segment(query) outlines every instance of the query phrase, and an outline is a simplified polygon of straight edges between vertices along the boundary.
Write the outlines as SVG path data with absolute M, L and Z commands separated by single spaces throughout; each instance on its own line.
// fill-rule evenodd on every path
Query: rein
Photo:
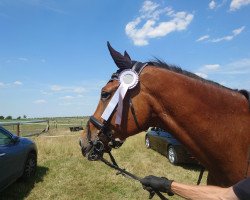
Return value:
M 248 174 L 250 163 L 250 145 L 248 151 L 247 165 L 246 171 L 245 174 L 245 178 L 249 177 L 248 176 Z
M 100 158 L 100 162 L 101 161 L 108 166 L 118 171 L 116 174 L 116 175 L 120 175 L 121 174 L 126 177 L 129 177 L 135 180 L 140 182 L 141 178 L 129 172 L 124 169 L 120 168 L 115 160 L 115 159 L 111 153 L 112 152 L 108 152 L 108 153 L 110 157 L 111 162 L 102 157 Z M 153 190 L 152 188 L 148 189 L 149 188 L 145 189 L 149 192 L 149 199 L 152 199 L 156 193 L 161 200 L 168 200 L 162 193 L 157 190 Z M 170 194 L 168 195 L 172 195 L 174 194 Z
M 108 166 L 118 171 L 116 175 L 122 174 L 124 176 L 129 177 L 135 180 L 140 182 L 141 178 L 119 167 L 114 157 L 111 153 L 111 151 L 108 152 L 111 162 L 107 160 L 103 157 L 104 151 L 104 147 L 103 143 L 99 140 L 99 138 L 94 141 L 91 140 L 91 135 L 89 127 L 89 122 L 90 122 L 99 129 L 98 135 L 101 133 L 105 135 L 114 145 L 114 148 L 118 148 L 118 145 L 115 143 L 119 143 L 113 139 L 111 134 L 108 134 L 107 129 L 108 131 L 107 124 L 106 120 L 103 124 L 97 120 L 94 116 L 91 116 L 87 124 L 87 130 L 88 130 L 87 134 L 87 138 L 90 145 L 90 151 L 88 157 L 89 160 L 99 160 L 101 161 Z M 161 200 L 168 200 L 165 196 L 158 191 L 150 188 L 151 189 L 146 188 L 149 193 L 149 199 L 153 198 L 155 194 L 157 194 Z M 139 126 L 133 107 L 132 112 L 138 128 Z

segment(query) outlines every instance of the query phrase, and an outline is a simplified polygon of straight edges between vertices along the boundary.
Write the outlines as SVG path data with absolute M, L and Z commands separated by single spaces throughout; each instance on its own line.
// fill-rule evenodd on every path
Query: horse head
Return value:
M 116 148 L 120 147 L 127 137 L 131 136 L 144 130 L 149 126 L 148 121 L 151 111 L 149 103 L 150 99 L 145 90 L 146 89 L 139 77 L 142 70 L 146 65 L 132 60 L 126 50 L 123 55 L 112 48 L 108 42 L 108 49 L 115 63 L 118 68 L 117 72 L 113 74 L 111 78 L 105 86 L 101 90 L 101 96 L 95 112 L 87 123 L 86 128 L 80 139 L 80 145 L 84 156 L 88 157 L 89 160 L 97 160 L 105 152 L 109 152 L 112 148 Z

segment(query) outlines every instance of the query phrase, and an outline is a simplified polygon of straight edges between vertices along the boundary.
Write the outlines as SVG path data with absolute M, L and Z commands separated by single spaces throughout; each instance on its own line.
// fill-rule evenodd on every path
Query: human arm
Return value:
M 206 186 L 188 185 L 169 180 L 167 178 L 163 178 L 157 177 L 151 175 L 146 177 L 141 180 L 141 183 L 148 188 L 150 187 L 155 190 L 157 190 L 161 192 L 164 192 L 173 193 L 186 199 L 195 200 L 201 200 L 199 199 L 208 200 L 224 200 L 222 199 L 231 200 L 238 200 L 238 199 L 234 193 L 232 187 L 227 188 L 223 188 L 214 186 Z
M 232 187 L 227 188 L 223 188 L 215 186 L 206 186 L 188 185 L 180 183 L 174 181 L 171 185 L 171 190 L 173 193 L 178 195 L 186 199 L 195 200 L 201 200 L 199 199 L 208 200 L 221 200 L 225 199 L 226 200 L 239 200 L 233 191 Z

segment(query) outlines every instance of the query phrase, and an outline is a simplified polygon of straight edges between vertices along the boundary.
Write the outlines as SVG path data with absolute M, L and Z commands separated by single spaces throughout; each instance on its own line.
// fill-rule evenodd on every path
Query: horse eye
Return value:
M 103 91 L 101 94 L 101 99 L 104 100 L 108 99 L 111 95 L 111 93 Z

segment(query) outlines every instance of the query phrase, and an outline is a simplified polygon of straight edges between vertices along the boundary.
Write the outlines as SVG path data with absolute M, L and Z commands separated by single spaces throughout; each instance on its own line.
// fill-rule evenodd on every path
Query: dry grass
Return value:
M 34 139 L 37 144 L 39 152 L 38 159 L 38 169 L 36 177 L 27 183 L 19 182 L 15 183 L 0 194 L 0 199 L 8 200 L 9 199 L 21 199 L 38 200 L 43 199 L 78 200 L 95 200 L 108 199 L 112 200 L 139 199 L 148 199 L 148 193 L 142 189 L 141 184 L 131 179 L 126 178 L 120 175 L 116 176 L 114 170 L 99 162 L 89 162 L 82 156 L 78 144 L 79 133 L 74 133 L 76 136 L 67 136 L 55 138 L 51 138 L 40 136 Z M 173 166 L 168 162 L 166 158 L 152 150 L 145 148 L 144 141 L 145 133 L 129 138 L 121 148 L 113 151 L 119 165 L 126 168 L 129 171 L 141 177 L 151 174 L 168 177 L 170 179 L 187 183 L 196 183 L 199 173 L 196 169 L 186 169 L 180 166 Z M 67 130 L 56 130 L 53 134 L 73 135 Z M 169 199 L 181 199 L 175 195 Z M 203 182 L 206 180 L 203 177 Z

